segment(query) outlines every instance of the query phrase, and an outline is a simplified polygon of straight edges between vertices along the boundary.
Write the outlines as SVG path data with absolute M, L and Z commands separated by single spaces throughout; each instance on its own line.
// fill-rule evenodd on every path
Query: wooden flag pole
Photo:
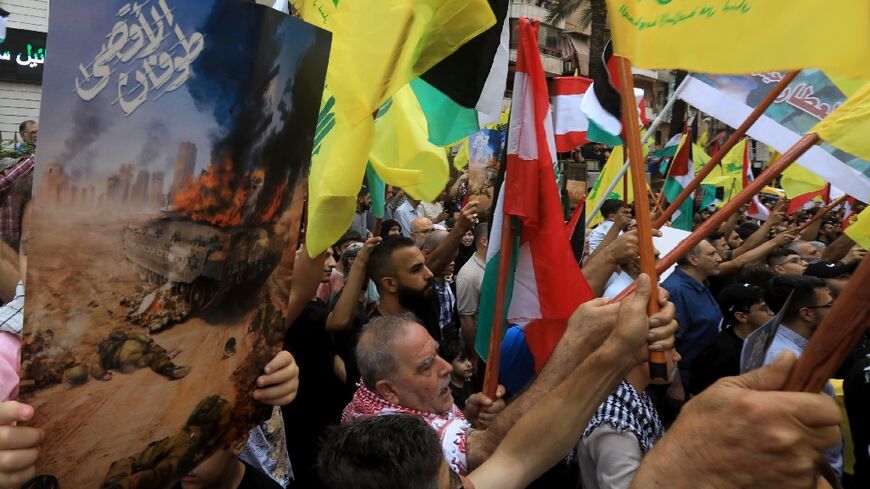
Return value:
M 658 217 L 654 224 L 655 229 L 662 227 L 693 192 L 698 188 L 701 183 L 723 159 L 725 155 L 729 152 L 763 114 L 782 92 L 798 75 L 800 70 L 787 73 L 783 78 L 761 102 L 753 110 L 747 118 L 716 153 L 704 167 L 684 189 L 668 207 L 663 214 Z
M 813 217 L 802 225 L 796 228 L 794 232 L 798 235 L 810 226 L 819 220 L 823 219 L 826 215 L 830 213 L 835 207 L 843 202 L 847 197 L 845 194 L 818 211 Z
M 510 272 L 513 250 L 513 237 L 512 216 L 505 214 L 503 218 L 500 243 L 501 249 L 499 258 L 498 279 L 496 291 L 496 299 L 491 329 L 483 387 L 483 393 L 491 399 L 495 400 L 499 379 L 500 354 L 505 314 L 505 305 L 507 290 L 507 280 Z
M 710 234 L 718 229 L 730 216 L 736 212 L 746 203 L 809 149 L 819 142 L 820 138 L 814 132 L 805 135 L 793 146 L 779 157 L 776 161 L 726 204 L 703 223 L 673 250 L 655 264 L 656 273 L 661 274 L 675 263 Z M 636 285 L 632 284 L 616 297 L 612 302 L 619 302 L 634 291 Z
M 619 84 L 622 95 L 621 100 L 623 134 L 629 154 L 634 200 L 635 217 L 637 222 L 641 271 L 649 275 L 652 286 L 648 311 L 651 315 L 659 311 L 657 290 L 658 274 L 655 269 L 655 262 L 648 194 L 646 182 L 638 119 L 637 106 L 634 101 L 634 83 L 629 59 L 617 57 L 617 63 Z M 651 379 L 668 381 L 668 358 L 664 352 L 651 352 L 649 360 Z

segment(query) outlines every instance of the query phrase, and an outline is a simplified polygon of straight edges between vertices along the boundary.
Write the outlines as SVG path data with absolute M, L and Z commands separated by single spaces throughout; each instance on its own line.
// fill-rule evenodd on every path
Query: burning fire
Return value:
M 206 222 L 222 227 L 238 226 L 249 220 L 258 199 L 265 173 L 261 168 L 250 172 L 241 179 L 237 178 L 230 160 L 224 159 L 223 163 L 215 163 L 197 180 L 186 186 L 175 195 L 172 202 L 173 211 L 182 216 L 198 222 Z M 270 221 L 280 205 L 286 183 L 282 183 L 273 200 L 260 217 L 262 222 Z

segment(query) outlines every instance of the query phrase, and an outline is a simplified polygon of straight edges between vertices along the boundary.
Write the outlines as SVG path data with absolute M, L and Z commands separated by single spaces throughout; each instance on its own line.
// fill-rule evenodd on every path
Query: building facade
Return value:
M 0 46 L 0 136 L 5 140 L 13 139 L 13 135 L 17 133 L 19 124 L 25 120 L 38 120 L 41 101 L 41 84 L 42 62 L 45 57 L 44 45 L 48 26 L 48 13 L 50 0 L 0 0 L 0 7 L 9 12 L 6 40 Z M 25 65 L 27 45 L 30 45 L 30 58 L 34 61 Z M 36 56 L 40 48 L 42 48 L 41 58 Z

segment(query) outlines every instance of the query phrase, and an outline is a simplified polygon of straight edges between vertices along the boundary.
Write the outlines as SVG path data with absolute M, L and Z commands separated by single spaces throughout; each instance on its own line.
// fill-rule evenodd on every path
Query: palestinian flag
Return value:
M 508 74 L 510 30 L 508 15 L 509 0 L 487 0 L 496 18 L 495 25 L 466 43 L 411 83 L 427 120 L 430 142 L 438 146 L 447 146 L 497 121 L 501 112 Z
M 506 283 L 507 295 L 504 299 L 507 323 L 520 325 L 534 359 L 536 370 L 540 371 L 565 329 L 569 317 L 580 304 L 592 298 L 593 294 L 580 269 L 571 249 L 554 172 L 556 153 L 547 87 L 537 43 L 538 24 L 521 17 L 519 21 L 519 43 L 507 148 L 508 155 L 504 180 L 500 189 L 491 229 L 477 330 L 476 349 L 486 361 L 494 320 L 501 322 L 502 318 L 494 318 L 498 282 Z M 512 250 L 501 250 L 501 232 L 505 218 L 513 221 L 517 230 Z M 508 276 L 499 276 L 499 264 L 502 252 L 511 253 L 513 263 Z
M 668 202 L 674 202 L 678 196 L 694 178 L 693 162 L 690 157 L 691 151 L 691 133 L 682 135 L 678 148 L 668 169 L 663 191 Z M 672 227 L 692 232 L 693 224 L 693 200 L 690 196 L 672 216 Z
M 587 139 L 612 146 L 623 145 L 621 115 L 621 92 L 618 82 L 616 63 L 612 48 L 612 43 L 608 42 L 602 56 L 602 63 L 606 68 L 593 75 L 593 83 L 582 100 L 581 109 L 588 119 Z M 634 95 L 640 107 L 641 124 L 646 125 L 649 123 L 645 119 L 645 105 L 643 101 L 644 93 L 642 89 L 634 88 Z
M 584 96 L 592 83 L 592 79 L 579 76 L 572 77 L 554 77 L 552 83 L 552 93 L 553 119 L 555 134 L 556 148 L 558 152 L 568 152 L 589 141 L 586 137 L 589 124 L 588 119 L 580 108 Z

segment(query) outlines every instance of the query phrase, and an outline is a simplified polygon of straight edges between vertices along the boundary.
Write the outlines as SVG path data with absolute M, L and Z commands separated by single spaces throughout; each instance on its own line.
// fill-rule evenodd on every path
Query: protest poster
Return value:
M 462 142 L 457 153 L 455 167 L 467 167 L 467 176 L 457 182 L 457 186 L 463 187 L 461 193 L 467 196 L 467 200 L 475 200 L 479 202 L 478 211 L 484 213 L 489 212 L 494 203 L 494 186 L 505 154 L 510 106 L 509 100 L 505 100 L 499 121 L 471 134 Z
M 22 359 L 21 400 L 36 407 L 35 424 L 47 434 L 37 467 L 38 486 L 82 489 L 108 487 L 168 487 L 214 450 L 228 446 L 271 413 L 271 408 L 253 400 L 256 378 L 281 347 L 286 327 L 287 290 L 300 223 L 309 161 L 330 47 L 330 34 L 270 8 L 236 0 L 155 0 L 145 1 L 105 0 L 98 2 L 53 2 L 50 13 L 49 61 L 45 66 L 40 135 L 30 238 L 26 245 L 28 267 Z

